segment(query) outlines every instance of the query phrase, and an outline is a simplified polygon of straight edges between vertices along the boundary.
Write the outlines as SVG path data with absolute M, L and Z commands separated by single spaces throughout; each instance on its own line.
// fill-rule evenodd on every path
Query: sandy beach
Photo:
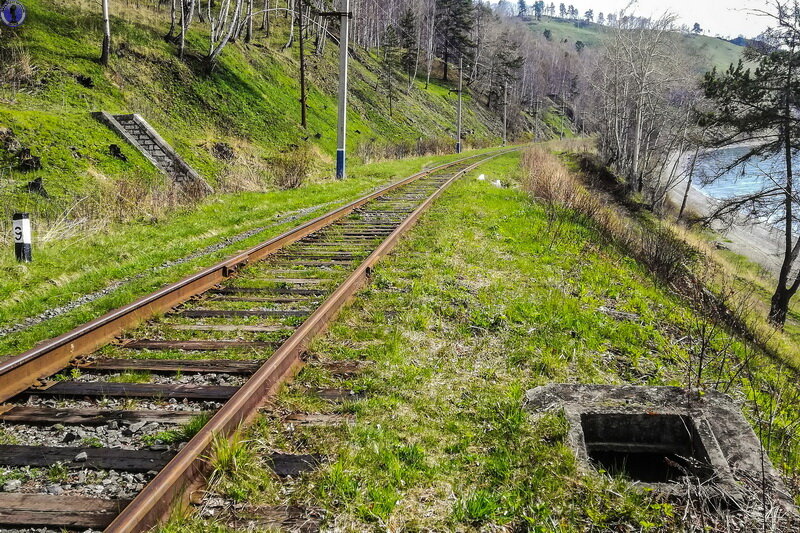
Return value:
M 782 260 L 783 232 L 773 226 L 763 223 L 757 223 L 748 222 L 729 226 L 716 220 L 711 225 L 712 229 L 720 232 L 729 242 L 720 243 L 733 252 L 746 257 L 775 275 L 779 272 Z M 690 190 L 687 200 L 686 211 L 695 213 L 702 216 L 711 213 L 719 201 L 709 196 L 693 185 Z M 686 184 L 684 179 L 669 191 L 668 198 L 676 207 L 681 205 Z

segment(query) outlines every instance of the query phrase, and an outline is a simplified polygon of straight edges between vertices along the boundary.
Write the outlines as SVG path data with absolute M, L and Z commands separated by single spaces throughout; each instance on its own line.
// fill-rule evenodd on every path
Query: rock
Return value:
M 69 432 L 67 433 L 66 433 L 62 440 L 62 443 L 70 443 L 78 439 L 79 438 L 77 434 L 73 432 Z
M 46 491 L 48 494 L 59 495 L 63 493 L 64 489 L 59 485 L 55 484 L 51 484 L 46 487 Z
M 10 128 L 6 128 L 0 127 L 0 148 L 12 154 L 16 154 L 22 147 L 21 143 L 18 141 Z
M 38 194 L 45 198 L 49 198 L 50 196 L 46 190 L 43 185 L 43 180 L 40 176 L 26 185 L 26 190 L 31 193 Z
M 209 508 L 216 508 L 225 507 L 227 502 L 224 498 L 218 497 L 209 497 L 204 503 L 205 506 Z
M 110 144 L 109 147 L 109 153 L 114 157 L 126 163 L 128 160 L 127 156 L 122 152 L 120 146 L 116 144 Z
M 166 451 L 169 449 L 168 445 L 164 444 L 155 444 L 148 447 L 153 451 Z
M 94 88 L 95 85 L 92 78 L 88 76 L 80 75 L 76 75 L 76 81 L 81 85 L 86 88 Z
M 14 492 L 20 489 L 22 485 L 22 481 L 17 479 L 13 479 L 8 481 L 3 485 L 2 490 L 5 492 Z
M 219 159 L 228 161 L 233 159 L 235 155 L 234 148 L 227 143 L 223 142 L 217 142 L 211 147 L 211 152 L 213 156 Z
M 18 164 L 19 170 L 28 171 L 40 170 L 42 166 L 40 157 L 32 155 L 29 148 L 21 148 L 17 154 Z
M 52 426 L 53 431 L 54 430 L 57 431 L 61 431 L 65 429 L 65 426 L 62 424 L 58 424 L 58 423 Z
M 496 180 L 492 182 L 492 185 L 496 186 L 494 187 L 502 188 L 503 186 L 502 182 L 500 180 Z
M 147 424 L 144 422 L 133 423 L 129 428 L 130 432 L 133 433 L 137 433 Z
M 75 462 L 83 462 L 87 461 L 88 457 L 88 453 L 84 451 L 77 454 L 74 459 Z
M 114 420 L 110 420 L 107 426 L 109 430 L 115 430 L 119 429 L 119 425 L 118 421 Z
M 485 174 L 480 174 L 477 178 L 477 180 L 482 181 L 484 181 L 486 179 Z

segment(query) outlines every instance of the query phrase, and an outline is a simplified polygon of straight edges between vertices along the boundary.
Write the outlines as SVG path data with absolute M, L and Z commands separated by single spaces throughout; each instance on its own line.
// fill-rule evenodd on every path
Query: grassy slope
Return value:
M 206 25 L 195 24 L 188 38 L 189 56 L 185 64 L 176 58 L 175 45 L 165 42 L 169 12 L 120 4 L 112 6 L 115 16 L 112 20 L 114 51 L 109 69 L 102 69 L 96 61 L 101 39 L 98 6 L 85 0 L 32 0 L 26 4 L 29 19 L 15 34 L 3 29 L 3 58 L 8 65 L 31 65 L 32 71 L 19 87 L 0 86 L 0 126 L 9 127 L 34 154 L 42 157 L 43 171 L 24 173 L 7 169 L 0 175 L 0 191 L 5 209 L 47 209 L 46 203 L 15 192 L 25 182 L 41 175 L 53 195 L 82 194 L 104 177 L 121 177 L 148 182 L 161 179 L 157 172 L 106 128 L 89 117 L 88 111 L 139 112 L 205 177 L 215 184 L 232 169 L 212 156 L 209 149 L 215 141 L 229 142 L 244 159 L 237 168 L 263 165 L 265 158 L 309 138 L 327 155 L 335 150 L 337 46 L 329 43 L 322 58 L 309 53 L 308 133 L 299 128 L 297 46 L 282 51 L 287 33 L 286 21 L 281 17 L 274 21 L 272 38 L 257 30 L 253 44 L 235 43 L 224 49 L 218 69 L 205 75 L 198 58 L 207 48 Z M 351 89 L 348 144 L 351 149 L 378 136 L 384 141 L 451 136 L 455 116 L 453 95 L 435 80 L 427 90 L 419 81 L 408 95 L 399 90 L 392 117 L 389 113 L 385 91 L 376 89 L 379 67 L 375 58 L 358 49 L 351 63 Z M 501 122 L 466 99 L 464 130 L 474 131 L 474 138 L 497 138 Z M 108 144 L 118 142 L 131 160 L 125 164 L 108 155 Z M 77 75 L 90 77 L 95 87 L 87 89 L 77 81 Z M 398 78 L 395 83 L 404 88 L 404 81 Z
M 743 48 L 723 40 L 713 37 L 690 35 L 681 35 L 681 41 L 689 53 L 701 59 L 701 63 L 704 68 L 709 70 L 715 66 L 719 69 L 725 69 L 729 64 L 737 62 L 740 58 Z M 605 26 L 592 23 L 582 27 L 571 22 L 543 17 L 541 21 L 534 21 L 530 23 L 531 29 L 538 34 L 547 29 L 551 29 L 553 41 L 561 41 L 565 39 L 570 43 L 574 43 L 579 40 L 590 47 L 600 45 L 608 30 Z
M 321 359 L 363 359 L 375 363 L 363 376 L 342 382 L 310 366 L 280 396 L 277 411 L 340 411 L 358 415 L 353 428 L 290 428 L 266 414 L 246 435 L 248 445 L 241 445 L 242 467 L 229 469 L 217 489 L 223 496 L 252 503 L 294 503 L 327 509 L 328 525 L 340 531 L 425 530 L 487 531 L 503 525 L 515 530 L 556 531 L 621 530 L 682 530 L 683 512 L 646 491 L 631 490 L 624 480 L 579 473 L 565 439 L 565 421 L 553 414 L 530 420 L 520 407 L 525 389 L 552 382 L 614 383 L 685 385 L 688 349 L 704 322 L 662 289 L 639 264 L 610 247 L 579 218 L 565 211 L 552 217 L 517 188 L 496 188 L 473 177 L 460 181 L 444 194 L 393 254 L 376 268 L 374 281 L 313 346 L 312 355 Z M 260 457 L 272 450 L 327 454 L 333 459 L 301 482 L 278 486 Z M 771 403 L 774 385 L 788 391 L 792 380 L 767 361 L 758 361 L 754 377 L 761 408 Z M 306 396 L 305 386 L 346 386 L 366 394 L 366 399 L 338 408 Z M 733 364 L 720 372 L 709 360 L 707 384 L 731 383 L 730 394 L 740 400 L 754 394 Z M 519 174 L 519 155 L 508 155 L 476 171 L 512 183 Z M 211 520 L 177 519 L 165 531 L 225 530 Z M 739 358 L 743 347 L 718 330 L 711 345 Z M 791 472 L 796 462 L 788 446 L 772 446 L 773 459 Z M 777 416 L 781 426 L 796 418 L 797 406 L 786 402 Z M 638 316 L 635 320 L 617 320 L 600 310 L 601 305 Z

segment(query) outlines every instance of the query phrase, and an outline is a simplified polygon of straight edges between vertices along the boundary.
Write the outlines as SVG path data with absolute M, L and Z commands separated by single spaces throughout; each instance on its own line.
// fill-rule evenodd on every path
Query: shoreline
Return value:
M 779 273 L 782 263 L 783 232 L 777 228 L 764 222 L 754 222 L 726 224 L 719 221 L 713 221 L 709 226 L 714 230 L 720 233 L 727 241 L 720 243 L 724 248 L 744 257 L 759 265 L 771 274 L 775 275 Z M 687 199 L 686 212 L 694 212 L 701 216 L 708 216 L 719 201 L 705 193 L 693 184 L 690 188 Z M 668 200 L 679 208 L 683 199 L 683 195 L 686 189 L 686 178 L 682 178 L 668 193 Z

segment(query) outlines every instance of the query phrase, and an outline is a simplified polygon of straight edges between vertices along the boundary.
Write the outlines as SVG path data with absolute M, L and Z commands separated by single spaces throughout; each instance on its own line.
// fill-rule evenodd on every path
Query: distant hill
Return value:
M 682 39 L 689 53 L 698 57 L 702 71 L 709 70 L 715 66 L 719 69 L 726 69 L 729 64 L 738 62 L 741 57 L 744 45 L 740 43 L 738 39 L 727 41 L 720 38 L 689 34 L 681 34 Z M 554 18 L 544 16 L 540 21 L 532 20 L 528 22 L 530 27 L 534 32 L 542 34 L 545 30 L 550 30 L 552 40 L 562 42 L 566 40 L 567 44 L 581 41 L 587 47 L 597 46 L 609 32 L 609 28 L 600 24 Z

